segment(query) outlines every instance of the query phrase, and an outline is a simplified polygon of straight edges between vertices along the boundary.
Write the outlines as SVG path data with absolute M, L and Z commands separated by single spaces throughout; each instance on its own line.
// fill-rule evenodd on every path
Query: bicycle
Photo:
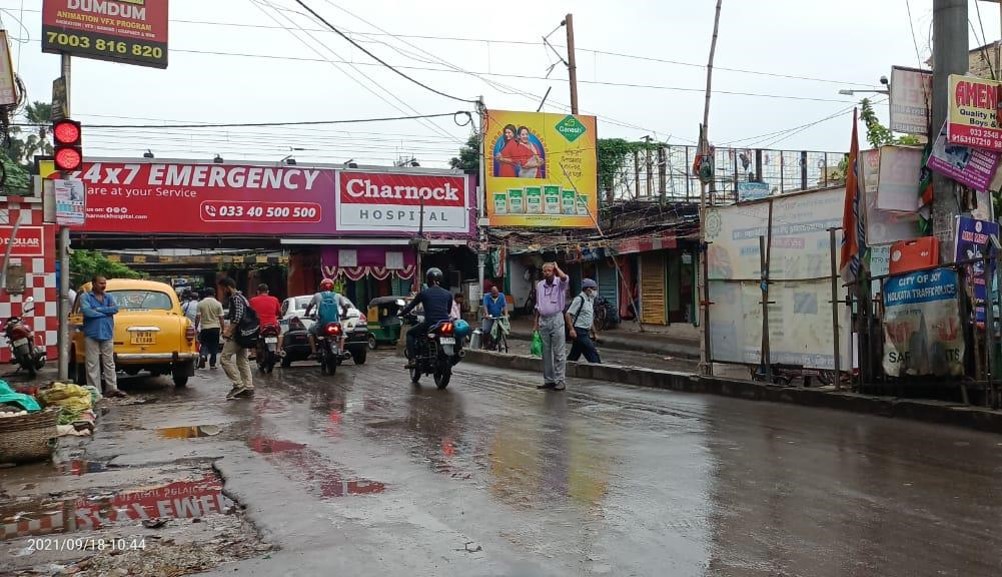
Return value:
M 485 350 L 502 353 L 508 353 L 507 334 L 504 330 L 498 330 L 499 335 L 497 339 L 494 339 L 489 333 L 485 336 L 490 340 Z M 488 319 L 492 321 L 496 322 L 503 317 L 489 316 Z

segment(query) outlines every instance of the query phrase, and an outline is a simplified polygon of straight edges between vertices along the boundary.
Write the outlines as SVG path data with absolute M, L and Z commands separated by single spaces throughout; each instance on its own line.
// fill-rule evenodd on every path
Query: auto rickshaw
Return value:
M 410 299 L 410 297 L 398 296 L 386 296 L 372 299 L 369 304 L 366 316 L 369 333 L 368 340 L 369 348 L 374 350 L 381 344 L 397 344 L 402 330 L 402 324 L 398 315 Z

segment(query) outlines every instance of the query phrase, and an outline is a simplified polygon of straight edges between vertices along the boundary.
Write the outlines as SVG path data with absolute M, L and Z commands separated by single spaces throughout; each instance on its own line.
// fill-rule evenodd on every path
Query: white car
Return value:
M 280 311 L 281 315 L 279 320 L 283 337 L 283 345 L 286 355 L 283 359 L 283 366 L 288 367 L 292 362 L 309 358 L 309 344 L 307 331 L 316 321 L 305 316 L 306 310 L 313 298 L 313 294 L 286 298 L 282 303 Z M 347 314 L 340 320 L 346 336 L 346 347 L 356 364 L 365 364 L 368 348 L 368 330 L 366 316 L 348 299 L 344 297 L 350 304 Z M 314 316 L 317 310 L 311 311 Z

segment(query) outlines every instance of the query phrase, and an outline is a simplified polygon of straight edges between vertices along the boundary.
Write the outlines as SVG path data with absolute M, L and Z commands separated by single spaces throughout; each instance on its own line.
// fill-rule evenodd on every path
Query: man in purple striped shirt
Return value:
M 536 301 L 534 317 L 534 330 L 539 332 L 543 342 L 542 352 L 544 371 L 544 384 L 537 387 L 543 389 L 564 390 L 566 386 L 565 379 L 566 354 L 565 319 L 564 313 L 568 283 L 568 276 L 553 262 L 543 264 L 543 280 L 536 284 Z

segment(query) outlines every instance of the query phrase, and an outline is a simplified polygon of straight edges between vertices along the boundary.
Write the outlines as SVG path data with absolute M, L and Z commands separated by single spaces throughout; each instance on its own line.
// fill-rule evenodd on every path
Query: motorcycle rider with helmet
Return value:
M 424 313 L 424 320 L 410 327 L 406 336 L 406 352 L 408 360 L 407 368 L 414 368 L 415 361 L 416 342 L 420 335 L 426 335 L 432 327 L 443 321 L 449 320 L 452 311 L 453 297 L 452 293 L 440 286 L 444 274 L 438 267 L 431 267 L 426 274 L 427 287 L 423 290 L 401 310 L 400 316 L 405 316 L 418 305 L 423 305 Z
M 317 356 L 316 344 L 318 331 L 328 322 L 334 322 L 338 320 L 342 314 L 346 314 L 351 303 L 339 293 L 335 292 L 335 287 L 334 283 L 331 279 L 325 278 L 319 283 L 319 289 L 305 310 L 305 316 L 309 316 L 315 308 L 318 312 L 318 316 L 315 322 L 309 327 L 308 332 L 309 341 L 312 358 Z M 332 297 L 339 317 L 330 319 L 320 318 L 323 316 L 320 312 L 327 297 L 327 293 L 332 293 Z

